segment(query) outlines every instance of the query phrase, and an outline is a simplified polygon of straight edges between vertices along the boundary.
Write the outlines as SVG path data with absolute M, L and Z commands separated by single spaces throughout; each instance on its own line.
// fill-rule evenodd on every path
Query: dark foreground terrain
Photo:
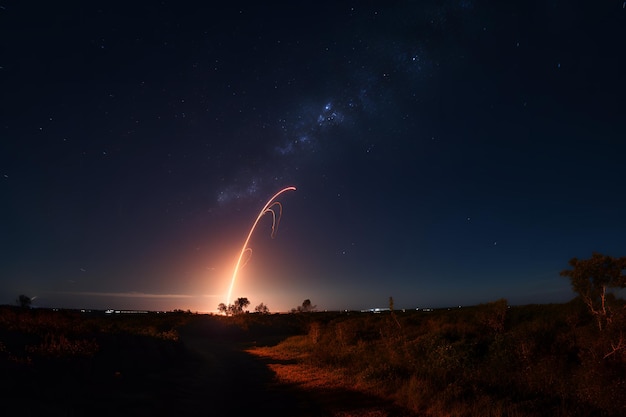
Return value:
M 251 324 L 228 318 L 185 314 L 116 316 L 65 311 L 24 310 L 6 307 L 0 310 L 0 397 L 3 415 L 42 416 L 220 416 L 228 415 L 323 416 L 374 415 L 378 416 L 411 415 L 390 402 L 367 394 L 336 387 L 329 389 L 307 389 L 295 384 L 279 380 L 269 366 L 270 358 L 250 354 L 244 350 L 251 347 L 272 345 L 291 335 L 301 333 L 303 323 L 296 317 L 266 316 Z M 282 321 L 278 327 L 260 321 Z
M 221 416 L 225 415 L 324 416 L 355 416 L 582 417 L 614 417 L 626 415 L 626 308 L 616 303 L 610 320 L 601 327 L 578 300 L 563 304 L 510 307 L 504 299 L 478 306 L 449 310 L 372 313 L 305 313 L 278 315 L 243 314 L 232 317 L 180 313 L 114 314 L 22 309 L 0 306 L 0 398 L 3 415 L 45 416 Z

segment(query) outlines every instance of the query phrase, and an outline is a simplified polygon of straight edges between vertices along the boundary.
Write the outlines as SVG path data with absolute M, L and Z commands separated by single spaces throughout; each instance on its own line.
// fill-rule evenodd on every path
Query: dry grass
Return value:
M 390 400 L 379 397 L 372 391 L 374 387 L 358 381 L 342 368 L 322 367 L 313 364 L 306 349 L 306 345 L 310 338 L 306 336 L 292 336 L 277 346 L 269 347 L 257 347 L 245 350 L 249 353 L 264 360 L 268 368 L 273 371 L 278 383 L 291 385 L 303 390 L 314 396 L 317 403 L 322 404 L 327 414 L 336 417 L 395 417 L 402 416 L 406 417 L 414 415 L 406 410 L 394 406 Z
M 275 373 L 278 380 L 284 383 L 292 384 L 300 387 L 304 389 L 327 389 L 346 388 L 350 385 L 341 369 L 320 368 L 306 363 L 307 355 L 303 353 L 291 352 L 289 350 L 272 347 L 257 347 L 247 350 L 247 352 L 265 360 L 269 368 Z
M 281 391 L 288 398 L 293 394 L 313 397 L 312 404 L 321 404 L 325 415 L 341 416 L 506 417 L 585 417 L 592 415 L 607 417 L 623 416 L 626 409 L 626 351 L 623 347 L 626 312 L 614 320 L 613 326 L 600 332 L 584 309 L 575 303 L 509 308 L 503 300 L 460 310 L 387 314 L 327 314 L 230 317 L 196 317 L 181 315 L 130 317 L 99 317 L 68 312 L 25 311 L 13 308 L 0 308 L 0 383 L 23 381 L 5 395 L 36 390 L 56 398 L 59 375 L 77 392 L 100 392 L 95 386 L 108 386 L 135 376 L 149 376 L 159 372 L 169 375 L 186 359 L 185 344 L 179 340 L 178 330 L 189 340 L 207 340 L 207 353 L 221 353 L 236 345 L 235 362 L 241 359 L 240 343 L 259 341 L 259 346 L 247 350 L 259 360 L 250 359 L 237 375 L 245 375 L 255 362 L 267 377 L 261 388 Z M 144 388 L 140 394 L 161 384 Z
M 533 306 L 509 309 L 504 299 L 473 308 L 424 314 L 338 316 L 331 318 L 321 316 L 308 324 L 308 334 L 289 338 L 275 346 L 251 349 L 249 353 L 263 358 L 278 380 L 309 390 L 321 389 L 350 391 L 392 402 L 416 415 L 431 417 L 476 417 L 611 416 L 624 415 L 625 404 L 624 373 L 626 362 L 622 356 L 605 353 L 619 344 L 623 337 L 620 329 L 599 334 L 576 304 Z

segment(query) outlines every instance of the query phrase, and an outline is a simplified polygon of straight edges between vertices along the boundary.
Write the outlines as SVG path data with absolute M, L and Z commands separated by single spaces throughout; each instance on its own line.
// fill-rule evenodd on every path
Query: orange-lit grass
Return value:
M 355 375 L 347 369 L 325 366 L 321 366 L 310 357 L 310 336 L 294 336 L 273 347 L 255 347 L 246 351 L 265 360 L 280 382 L 291 384 L 307 390 L 329 391 L 334 389 L 360 392 L 364 394 L 376 396 L 384 401 L 393 401 L 421 416 L 438 417 L 457 417 L 470 416 L 493 417 L 535 417 L 535 415 L 521 412 L 504 401 L 485 396 L 473 398 L 471 402 L 459 403 L 455 396 L 454 387 L 448 387 L 448 392 L 441 392 L 437 395 L 419 395 L 420 392 L 427 393 L 433 389 L 428 382 L 412 376 L 407 384 L 400 387 L 399 391 L 392 394 L 375 382 Z M 390 415 L 387 409 L 374 407 L 351 412 L 341 411 L 332 413 L 333 416 L 342 417 L 362 416 L 369 417 L 382 417 Z
M 263 359 L 274 373 L 279 382 L 292 385 L 311 393 L 317 393 L 317 401 L 324 406 L 326 412 L 335 417 L 386 417 L 400 414 L 389 411 L 389 406 L 385 406 L 381 400 L 380 404 L 366 402 L 362 404 L 346 407 L 341 398 L 332 392 L 358 392 L 364 394 L 372 395 L 372 389 L 357 381 L 341 368 L 322 367 L 313 365 L 307 348 L 310 344 L 310 336 L 294 336 L 287 339 L 278 345 L 270 347 L 257 347 L 246 350 L 247 352 Z
M 246 350 L 247 352 L 265 360 L 267 365 L 274 373 L 279 382 L 293 385 L 310 392 L 315 392 L 326 398 L 318 398 L 319 402 L 326 405 L 333 416 L 340 417 L 385 417 L 391 415 L 405 415 L 397 410 L 391 411 L 393 399 L 386 395 L 371 381 L 356 376 L 347 369 L 340 367 L 323 366 L 317 361 L 311 357 L 311 334 L 302 336 L 291 336 L 276 346 L 268 347 L 257 347 Z M 334 392 L 354 392 L 380 399 L 354 407 L 348 411 L 341 406 L 342 400 L 331 393 Z
M 314 389 L 321 388 L 325 389 L 342 388 L 346 388 L 348 382 L 345 375 L 340 369 L 321 368 L 311 365 L 308 359 L 310 355 L 306 348 L 308 336 L 293 336 L 278 345 L 270 347 L 255 347 L 247 350 L 247 352 L 261 358 L 267 361 L 267 365 L 276 375 L 279 381 L 297 385 L 305 389 Z
M 533 320 L 526 319 L 507 329 L 503 328 L 501 316 L 494 317 L 500 321 L 490 321 L 489 313 L 503 303 L 494 303 L 470 311 L 443 313 L 436 315 L 405 317 L 396 325 L 384 316 L 353 316 L 349 318 L 339 317 L 328 322 L 311 323 L 308 334 L 289 338 L 274 347 L 252 348 L 249 352 L 265 359 L 268 367 L 274 371 L 279 381 L 293 384 L 305 389 L 332 389 L 359 392 L 393 402 L 419 416 L 430 417 L 524 417 L 588 415 L 564 396 L 560 406 L 554 401 L 561 393 L 556 385 L 534 387 L 525 378 L 530 369 L 524 361 L 519 368 L 520 342 L 535 340 L 525 329 Z M 532 352 L 533 363 L 541 363 L 556 377 L 560 364 L 552 354 L 548 363 L 539 351 Z M 549 334 L 559 334 L 554 323 Z M 489 348 L 476 349 L 480 344 Z

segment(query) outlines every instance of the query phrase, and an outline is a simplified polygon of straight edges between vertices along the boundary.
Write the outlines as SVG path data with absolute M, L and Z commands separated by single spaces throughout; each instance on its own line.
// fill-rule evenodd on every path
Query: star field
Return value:
M 572 257 L 588 258 L 594 250 L 613 256 L 624 256 L 624 178 L 626 87 L 622 41 L 626 34 L 626 14 L 622 2 L 550 2 L 534 4 L 450 0 L 441 2 L 303 2 L 286 5 L 265 5 L 252 2 L 218 6 L 189 2 L 88 3 L 71 1 L 60 4 L 3 2 L 0 9 L 0 252 L 0 303 L 13 303 L 20 293 L 36 298 L 35 306 L 52 307 L 213 311 L 224 301 L 238 252 L 259 210 L 276 191 L 293 184 L 298 190 L 280 197 L 284 212 L 276 239 L 270 239 L 271 220 L 263 217 L 250 243 L 253 254 L 238 279 L 233 295 L 249 297 L 253 307 L 263 302 L 273 311 L 286 311 L 309 299 L 321 309 L 360 309 L 385 306 L 390 295 L 398 308 L 476 304 L 506 297 L 513 304 L 567 301 L 574 295 L 559 273 Z

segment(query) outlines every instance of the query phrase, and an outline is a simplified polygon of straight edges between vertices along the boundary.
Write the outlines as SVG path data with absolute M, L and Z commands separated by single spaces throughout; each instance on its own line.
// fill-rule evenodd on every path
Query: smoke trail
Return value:
M 239 269 L 243 267 L 247 262 L 250 259 L 252 250 L 248 246 L 249 241 L 260 219 L 266 214 L 271 213 L 272 217 L 272 229 L 271 236 L 273 239 L 276 235 L 281 216 L 282 216 L 282 204 L 275 200 L 278 196 L 287 191 L 295 190 L 297 189 L 293 185 L 288 187 L 284 188 L 271 197 L 266 204 L 261 210 L 250 230 L 241 250 L 238 260 L 235 266 L 232 278 L 227 297 L 227 301 L 226 305 L 230 305 L 231 298 L 233 289 Z M 242 259 L 247 252 L 248 256 L 244 265 L 241 265 Z M 278 215 L 276 211 L 276 210 L 278 210 Z

